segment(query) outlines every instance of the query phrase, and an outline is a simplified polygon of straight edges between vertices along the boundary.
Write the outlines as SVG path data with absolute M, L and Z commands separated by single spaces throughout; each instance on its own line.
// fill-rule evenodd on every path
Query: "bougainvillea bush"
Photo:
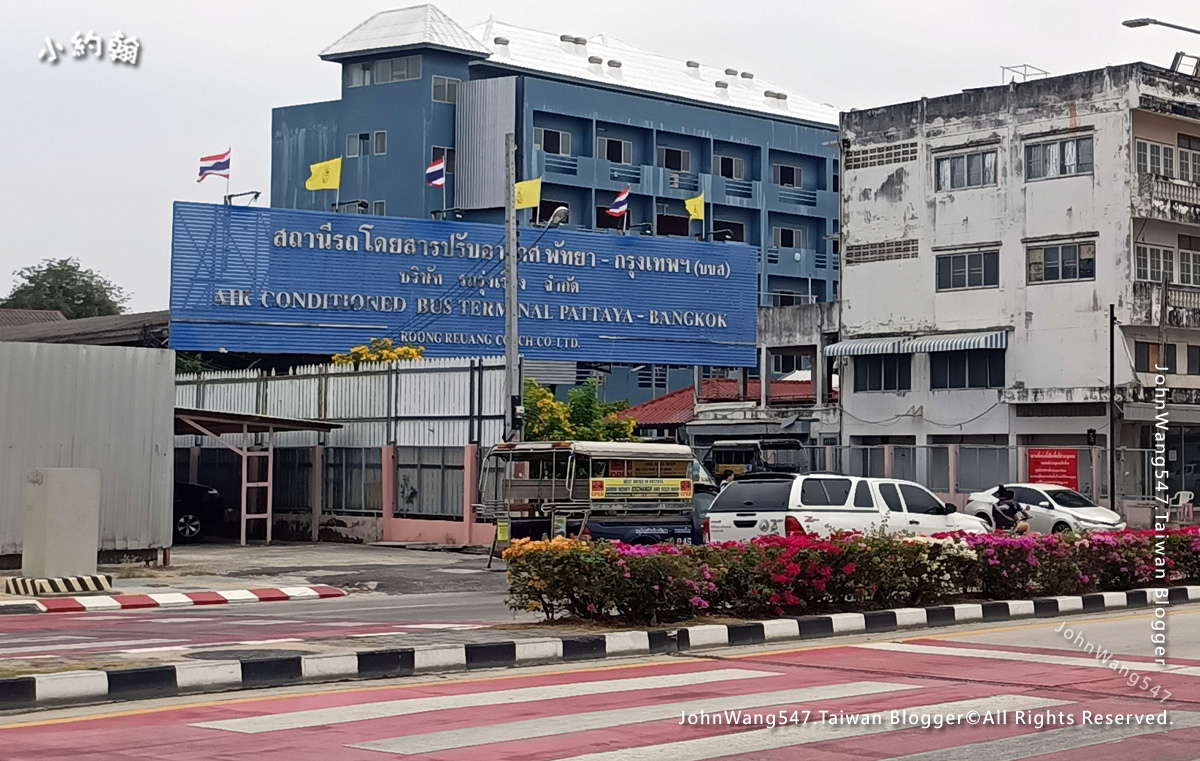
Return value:
M 1112 591 L 1200 580 L 1200 531 L 1192 527 L 1164 532 L 1140 531 L 1046 534 L 1023 536 L 950 534 L 931 537 L 841 533 L 825 538 L 810 536 L 770 537 L 700 546 L 663 544 L 640 546 L 562 538 L 541 541 L 517 540 L 503 553 L 508 566 L 509 604 L 511 608 L 542 613 L 548 618 L 618 619 L 632 624 L 666 624 L 704 614 L 743 617 L 809 614 L 832 610 L 921 606 L 962 599 L 1006 599 Z

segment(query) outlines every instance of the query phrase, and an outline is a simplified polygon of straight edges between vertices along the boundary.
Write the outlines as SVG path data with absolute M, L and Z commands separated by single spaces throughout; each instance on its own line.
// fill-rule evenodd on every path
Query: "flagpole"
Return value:
M 231 174 L 230 168 L 227 167 L 226 174 L 226 196 L 229 196 L 230 192 L 230 179 L 229 175 Z M 227 150 L 227 161 L 231 159 L 231 145 Z

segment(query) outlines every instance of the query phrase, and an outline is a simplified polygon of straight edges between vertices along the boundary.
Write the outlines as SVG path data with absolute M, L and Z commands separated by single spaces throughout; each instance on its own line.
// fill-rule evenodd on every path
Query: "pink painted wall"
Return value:
M 463 520 L 442 520 L 392 517 L 392 507 L 395 503 L 395 449 L 391 446 L 383 446 L 382 461 L 383 540 L 391 542 L 423 542 L 453 545 L 490 545 L 494 537 L 495 529 L 494 524 L 476 522 L 473 502 L 477 495 L 478 481 L 478 445 L 464 446 Z

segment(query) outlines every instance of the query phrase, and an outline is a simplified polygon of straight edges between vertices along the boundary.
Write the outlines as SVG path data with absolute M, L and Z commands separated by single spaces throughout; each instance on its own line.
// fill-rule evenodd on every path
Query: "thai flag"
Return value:
M 198 182 L 200 182 L 208 176 L 217 176 L 229 179 L 230 159 L 231 149 L 223 153 L 200 158 L 200 165 Z
M 425 171 L 425 180 L 428 185 L 436 187 L 444 187 L 446 179 L 446 170 L 445 157 L 436 160 L 427 167 Z
M 620 217 L 625 215 L 628 210 L 628 197 L 630 193 L 630 189 L 628 186 L 618 194 L 610 207 L 606 211 L 607 214 L 614 217 Z

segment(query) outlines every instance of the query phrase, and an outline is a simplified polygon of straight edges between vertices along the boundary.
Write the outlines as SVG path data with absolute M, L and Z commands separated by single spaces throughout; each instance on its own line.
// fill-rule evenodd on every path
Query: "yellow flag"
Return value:
M 704 211 L 705 198 L 703 193 L 698 196 L 684 201 L 685 207 L 689 214 L 689 218 L 695 220 L 703 220 L 705 216 Z
M 540 201 L 541 177 L 536 179 L 516 183 L 514 187 L 515 204 L 514 208 L 518 209 L 539 207 Z
M 311 176 L 305 183 L 306 189 L 312 191 L 326 189 L 339 189 L 341 172 L 342 158 L 338 158 L 310 165 Z

